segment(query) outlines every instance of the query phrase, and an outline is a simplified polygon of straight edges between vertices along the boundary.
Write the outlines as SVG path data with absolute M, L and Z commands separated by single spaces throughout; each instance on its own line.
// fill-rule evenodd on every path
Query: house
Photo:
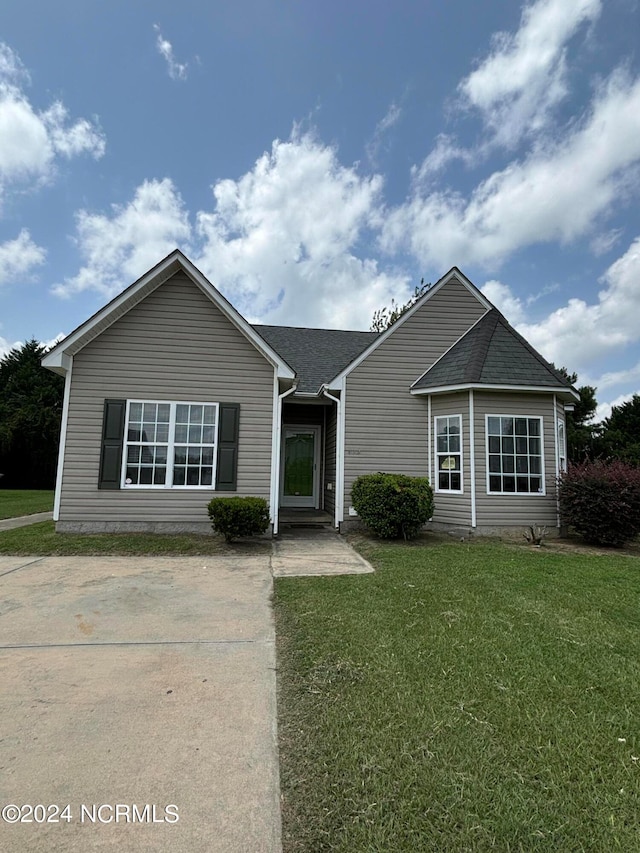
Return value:
M 280 510 L 308 507 L 327 511 L 338 529 L 354 519 L 349 492 L 355 477 L 380 470 L 429 477 L 435 492 L 434 526 L 482 531 L 535 524 L 558 526 L 556 478 L 566 465 L 565 412 L 579 396 L 569 383 L 517 333 L 483 295 L 455 266 L 383 333 L 250 325 L 181 252 L 174 251 L 56 346 L 43 359 L 44 366 L 66 377 L 54 516 L 59 531 L 209 530 L 206 503 L 215 494 L 257 495 L 268 499 L 274 531 L 278 531 Z

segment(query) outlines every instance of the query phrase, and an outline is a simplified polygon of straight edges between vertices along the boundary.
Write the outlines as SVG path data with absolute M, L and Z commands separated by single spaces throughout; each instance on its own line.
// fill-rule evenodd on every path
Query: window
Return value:
M 567 472 L 566 438 L 565 433 L 565 422 L 559 419 L 557 422 L 557 433 L 558 453 L 559 473 Z
M 436 492 L 462 492 L 462 458 L 461 435 L 461 415 L 435 417 L 436 449 L 436 469 L 437 473 Z
M 126 404 L 125 451 L 123 455 L 123 488 L 146 487 L 161 487 L 212 488 L 215 478 L 216 445 L 218 412 L 218 405 L 213 403 L 201 403 L 130 401 Z
M 487 438 L 487 488 L 489 493 L 544 494 L 544 477 L 542 447 L 542 417 L 517 417 L 488 415 L 486 420 Z

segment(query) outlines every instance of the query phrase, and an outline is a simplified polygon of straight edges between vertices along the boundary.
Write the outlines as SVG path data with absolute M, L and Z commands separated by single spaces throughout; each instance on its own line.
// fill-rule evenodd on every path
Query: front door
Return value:
M 302 507 L 319 508 L 319 436 L 320 428 L 316 426 L 283 426 L 283 437 L 281 489 L 281 505 L 289 507 Z

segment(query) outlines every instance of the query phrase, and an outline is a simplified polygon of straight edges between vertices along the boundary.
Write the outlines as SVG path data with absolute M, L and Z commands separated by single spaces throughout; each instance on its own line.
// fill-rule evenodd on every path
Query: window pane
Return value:
M 449 431 L 450 435 L 460 435 L 460 422 L 458 417 L 453 417 L 449 419 Z
M 175 431 L 175 442 L 186 442 L 188 435 L 188 426 L 181 424 L 176 424 Z
M 498 473 L 501 471 L 500 460 L 500 456 L 494 454 L 489 456 L 489 471 L 492 473 Z
M 215 441 L 215 426 L 205 426 L 203 430 L 203 435 L 202 439 L 203 443 L 209 443 L 213 444 Z
M 532 456 L 530 459 L 530 470 L 532 474 L 541 474 L 541 462 L 540 457 L 536 456 Z
M 187 485 L 199 485 L 199 476 L 200 468 L 190 467 L 187 470 Z
M 517 492 L 522 493 L 529 493 L 529 481 L 528 477 L 517 477 Z
M 540 455 L 540 438 L 529 438 L 529 453 L 532 455 Z
M 490 435 L 500 435 L 500 419 L 495 417 L 488 417 L 488 431 Z
M 449 474 L 446 472 L 440 472 L 438 480 L 439 485 L 439 489 L 447 490 L 449 487 Z
M 202 426 L 198 425 L 189 426 L 189 443 L 201 443 L 202 439 Z
M 212 485 L 212 473 L 213 469 L 210 467 L 203 467 L 201 474 L 201 485 Z
M 131 403 L 129 411 L 129 418 L 130 422 L 142 420 L 142 403 Z
M 506 437 L 502 439 L 502 454 L 514 454 L 514 439 L 511 437 Z
M 143 441 L 151 442 L 155 442 L 155 422 L 144 421 L 143 426 Z
M 213 406 L 204 406 L 204 423 L 208 425 L 215 425 L 216 419 L 216 408 Z
M 541 478 L 537 477 L 531 477 L 530 482 L 531 492 L 539 492 L 542 490 L 541 487 L 542 485 Z
M 514 473 L 514 457 L 504 455 L 502 458 L 503 473 Z
M 176 446 L 174 452 L 174 461 L 176 465 L 182 465 L 186 464 L 187 458 L 187 448 L 183 446 Z
M 515 441 L 516 453 L 521 454 L 526 454 L 528 451 L 527 438 L 518 436 Z
M 446 418 L 436 418 L 436 431 L 438 436 L 448 436 L 448 424 Z
M 182 466 L 174 466 L 173 482 L 174 486 L 181 486 L 185 484 L 185 473 L 186 469 Z
M 461 474 L 457 472 L 451 472 L 451 489 L 456 490 L 461 490 Z
M 524 474 L 528 473 L 528 456 L 516 456 L 516 472 L 520 474 Z
M 127 437 L 128 441 L 141 441 L 141 424 L 133 424 L 128 427 Z
M 155 463 L 158 465 L 166 465 L 167 459 L 167 448 L 163 446 L 156 446 L 155 451 Z
M 500 438 L 495 436 L 489 436 L 489 453 L 500 453 Z
M 540 436 L 540 422 L 537 418 L 535 419 L 529 419 L 528 422 L 529 431 L 529 435 L 536 436 Z
M 135 446 L 129 446 L 127 452 L 127 463 L 132 464 L 139 464 L 140 460 L 140 453 L 141 447 L 133 445 Z
M 126 472 L 126 479 L 130 481 L 130 484 L 138 484 L 138 468 L 131 467 L 127 467 Z
M 446 453 L 448 449 L 448 440 L 447 436 L 443 436 L 439 435 L 437 438 L 437 451 Z
M 151 421 L 155 422 L 157 413 L 157 405 L 153 403 L 144 403 L 143 406 L 143 421 Z
M 165 403 L 158 405 L 158 410 L 157 421 L 163 423 L 168 424 L 170 419 L 170 405 Z
M 501 484 L 501 476 L 490 476 L 489 481 L 489 488 L 491 492 L 498 492 L 502 491 Z
M 188 423 L 189 417 L 189 406 L 181 404 L 176 406 L 176 423 L 180 423 L 183 424 Z
M 513 435 L 514 429 L 514 424 L 512 418 L 501 418 L 501 434 L 509 436 L 509 435 Z
M 511 476 L 503 476 L 503 490 L 506 492 L 515 492 L 515 477 Z
M 460 453 L 460 435 L 451 435 L 449 439 L 449 452 Z
M 523 418 L 515 418 L 515 435 L 526 436 L 527 434 L 527 419 Z
M 213 465 L 213 448 L 203 448 L 202 453 L 202 464 L 205 465 L 209 465 L 209 466 Z
M 202 424 L 203 416 L 203 406 L 190 406 L 190 423 L 195 424 Z
M 166 478 L 166 467 L 159 467 L 155 469 L 154 476 L 154 484 L 159 485 L 164 485 Z
M 201 452 L 200 448 L 188 448 L 188 464 L 200 466 L 200 460 Z
M 145 466 L 140 469 L 140 475 L 139 482 L 140 484 L 149 485 L 152 483 L 153 468 L 149 466 Z
M 157 426 L 156 431 L 156 441 L 161 442 L 168 442 L 169 425 L 162 423 Z

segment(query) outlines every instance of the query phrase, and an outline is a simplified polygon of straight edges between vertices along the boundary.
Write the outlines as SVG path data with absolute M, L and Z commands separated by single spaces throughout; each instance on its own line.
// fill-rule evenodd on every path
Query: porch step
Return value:
M 320 510 L 310 509 L 286 509 L 280 511 L 279 520 L 279 524 L 280 528 L 317 529 L 333 529 L 333 517 L 328 513 Z

